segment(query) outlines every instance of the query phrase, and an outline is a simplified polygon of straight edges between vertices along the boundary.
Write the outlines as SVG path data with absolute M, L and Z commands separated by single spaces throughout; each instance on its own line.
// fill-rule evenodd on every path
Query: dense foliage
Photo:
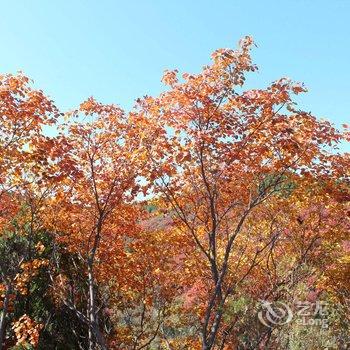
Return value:
M 251 59 L 252 38 L 242 39 L 237 50 L 223 49 L 213 52 L 211 64 L 195 75 L 166 71 L 162 80 L 169 88 L 157 97 L 146 96 L 137 100 L 135 108 L 128 114 L 115 105 L 104 105 L 90 97 L 74 111 L 62 113 L 42 91 L 35 90 L 27 77 L 21 74 L 0 76 L 0 349 L 165 349 L 169 350 L 270 349 L 345 349 L 349 343 L 349 227 L 349 154 L 339 152 L 339 144 L 350 140 L 347 125 L 342 132 L 328 122 L 299 109 L 294 100 L 295 95 L 306 91 L 304 86 L 283 78 L 264 89 L 243 90 L 246 75 L 257 70 Z M 318 307 L 315 318 L 282 320 L 281 309 L 272 310 L 272 305 L 288 305 L 287 311 L 296 315 L 295 305 L 302 303 Z M 267 309 L 273 317 L 268 325 L 261 316 Z

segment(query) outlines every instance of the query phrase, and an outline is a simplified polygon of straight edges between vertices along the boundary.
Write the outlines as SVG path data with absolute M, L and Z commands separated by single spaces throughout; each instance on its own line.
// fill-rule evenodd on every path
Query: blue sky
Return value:
M 64 110 L 76 107 L 82 100 L 92 95 L 106 103 L 116 103 L 127 110 L 132 107 L 136 98 L 146 94 L 155 95 L 164 89 L 160 81 L 164 69 L 177 68 L 181 71 L 198 72 L 203 65 L 209 63 L 210 52 L 220 47 L 234 47 L 243 35 L 252 35 L 258 46 L 253 52 L 253 57 L 261 71 L 256 75 L 251 75 L 248 80 L 248 87 L 262 87 L 284 75 L 305 83 L 310 91 L 298 99 L 299 105 L 318 116 L 328 118 L 338 125 L 350 121 L 350 0 L 306 1 L 297 0 L 281 1 L 237 1 L 231 0 L 195 1 L 154 1 L 81 1 L 73 0 L 49 1 L 8 1 L 0 0 L 0 69 L 2 73 L 21 70 L 35 81 L 35 86 L 44 90 Z

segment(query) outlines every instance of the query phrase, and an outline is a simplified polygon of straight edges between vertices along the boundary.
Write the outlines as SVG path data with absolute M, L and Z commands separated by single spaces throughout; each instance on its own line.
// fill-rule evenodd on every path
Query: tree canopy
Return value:
M 296 95 L 307 91 L 304 85 L 283 77 L 263 89 L 245 89 L 246 76 L 258 70 L 251 57 L 252 37 L 244 37 L 236 49 L 218 49 L 211 55 L 212 62 L 196 74 L 181 74 L 176 70 L 166 70 L 162 80 L 166 86 L 165 91 L 156 97 L 147 96 L 137 99 L 135 108 L 127 113 L 116 105 L 105 105 L 90 97 L 74 110 L 63 112 L 22 73 L 0 75 L 0 349 L 153 349 L 176 350 L 283 349 L 345 349 L 349 341 L 349 183 L 350 154 L 340 152 L 339 144 L 350 140 L 348 126 L 339 131 L 333 124 L 299 108 L 295 101 Z M 298 313 L 292 306 L 298 301 L 318 306 L 318 320 L 327 321 L 327 328 L 314 318 L 312 324 L 302 324 L 295 319 L 279 324 L 281 316 L 271 305 L 287 305 L 290 315 Z M 260 321 L 264 306 L 273 314 L 272 323 Z M 327 306 L 327 313 L 320 314 L 320 304 Z M 46 127 L 55 127 L 56 134 L 47 133 Z

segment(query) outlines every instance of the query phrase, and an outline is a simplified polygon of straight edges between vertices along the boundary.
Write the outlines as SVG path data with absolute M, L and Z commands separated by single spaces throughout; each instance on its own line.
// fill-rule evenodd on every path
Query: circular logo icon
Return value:
M 279 301 L 275 302 L 272 302 L 261 300 L 262 310 L 258 312 L 258 317 L 261 323 L 268 327 L 272 328 L 274 326 L 279 325 L 283 325 L 288 323 L 292 320 L 293 316 L 292 310 L 288 305 L 284 303 Z

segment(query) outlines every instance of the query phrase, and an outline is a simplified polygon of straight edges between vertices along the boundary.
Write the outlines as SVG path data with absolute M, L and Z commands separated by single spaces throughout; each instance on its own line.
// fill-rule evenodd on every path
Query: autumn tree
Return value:
M 50 227 L 56 232 L 59 242 L 66 244 L 68 250 L 77 254 L 86 267 L 87 283 L 87 304 L 85 310 L 80 310 L 72 298 L 65 297 L 65 304 L 73 310 L 81 321 L 87 324 L 89 332 L 89 349 L 97 348 L 107 349 L 107 343 L 99 324 L 99 307 L 96 303 L 96 286 L 99 276 L 103 275 L 104 265 L 107 269 L 113 259 L 123 256 L 123 242 L 122 237 L 133 231 L 137 217 L 130 214 L 135 212 L 132 206 L 132 202 L 138 190 L 138 178 L 144 162 L 141 157 L 137 157 L 137 135 L 133 135 L 133 129 L 127 122 L 125 114 L 119 107 L 112 105 L 102 105 L 91 98 L 81 104 L 79 110 L 73 112 L 69 115 L 70 121 L 63 126 L 64 130 L 60 137 L 60 150 L 64 155 L 60 164 L 62 171 L 65 175 L 56 194 L 52 197 Z
M 203 276 L 202 307 L 199 311 L 201 322 L 201 341 L 203 350 L 225 348 L 226 337 L 231 328 L 223 319 L 228 300 L 235 296 L 238 287 L 251 276 L 257 266 L 266 260 L 277 241 L 284 238 L 284 229 L 291 225 L 276 219 L 280 211 L 272 203 L 294 186 L 302 189 L 304 198 L 312 198 L 312 192 L 308 190 L 308 183 L 312 183 L 322 174 L 334 179 L 328 151 L 333 149 L 342 140 L 342 135 L 329 122 L 317 120 L 312 114 L 298 109 L 293 99 L 293 95 L 306 91 L 304 87 L 285 78 L 276 81 L 266 88 L 243 91 L 246 73 L 255 72 L 258 68 L 251 62 L 250 49 L 254 42 L 249 36 L 241 40 L 239 50 L 223 49 L 215 51 L 212 56 L 213 64 L 204 67 L 201 73 L 194 75 L 184 73 L 180 79 L 176 71 L 165 71 L 163 81 L 171 88 L 156 98 L 146 96 L 138 102 L 139 117 L 144 120 L 143 145 L 147 150 L 149 162 L 153 165 L 153 171 L 148 179 L 154 185 L 154 192 L 162 197 L 179 228 L 191 236 L 196 244 L 195 254 L 201 255 L 202 265 L 199 274 Z M 294 199 L 287 196 L 284 200 L 288 203 Z
M 27 77 L 21 74 L 15 75 L 8 75 L 0 75 L 0 200 L 0 236 L 5 255 L 4 259 L 7 263 L 1 267 L 1 283 L 6 289 L 0 327 L 0 349 L 5 332 L 8 298 L 16 289 L 20 292 L 24 292 L 26 285 L 41 263 L 33 255 L 36 251 L 33 236 L 38 229 L 38 212 L 43 208 L 43 199 L 48 193 L 45 186 L 40 184 L 48 179 L 48 174 L 55 176 L 49 164 L 52 141 L 44 135 L 43 128 L 54 124 L 60 114 L 52 101 L 39 90 L 35 90 Z M 22 279 L 23 286 L 19 286 Z
M 274 302 L 300 298 L 322 298 L 341 308 L 331 332 L 307 333 L 297 342 L 299 347 L 310 342 L 316 347 L 320 344 L 314 335 L 329 336 L 343 332 L 349 302 L 349 155 L 340 153 L 336 145 L 349 138 L 349 131 L 341 132 L 328 122 L 298 108 L 294 96 L 306 90 L 303 85 L 282 77 L 264 89 L 243 90 L 246 75 L 257 70 L 249 54 L 254 41 L 248 37 L 242 39 L 237 50 L 221 49 L 212 53 L 212 62 L 199 73 L 178 75 L 178 71 L 166 71 L 162 80 L 169 88 L 157 97 L 146 96 L 137 100 L 136 108 L 127 114 L 116 105 L 105 105 L 90 97 L 75 110 L 62 116 L 52 102 L 42 91 L 34 89 L 29 79 L 23 75 L 0 75 L 0 349 L 13 345 L 46 348 L 59 346 L 85 349 L 148 349 L 185 350 L 286 348 L 288 334 L 300 335 L 299 327 L 265 327 L 257 318 L 261 299 Z M 338 348 L 346 343 L 344 339 L 337 343 Z M 46 131 L 53 127 L 50 138 Z

